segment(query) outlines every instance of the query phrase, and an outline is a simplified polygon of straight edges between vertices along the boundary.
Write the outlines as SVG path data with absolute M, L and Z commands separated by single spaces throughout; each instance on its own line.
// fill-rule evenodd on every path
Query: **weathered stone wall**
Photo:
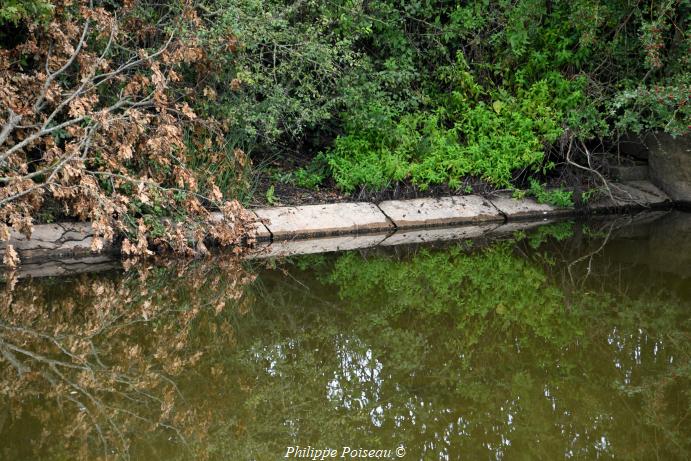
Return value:
M 41 224 L 35 226 L 30 238 L 12 229 L 9 242 L 23 259 L 46 258 L 57 256 L 82 255 L 91 253 L 91 246 L 93 238 L 92 227 L 90 223 L 76 222 L 61 222 L 63 223 Z M 0 252 L 4 252 L 7 242 L 0 242 Z
M 669 208 L 672 202 L 667 195 L 648 181 L 632 181 L 609 184 L 613 196 L 606 195 L 589 204 L 587 209 L 560 208 L 538 203 L 529 198 L 517 200 L 506 194 L 499 193 L 486 197 L 472 195 L 451 197 L 388 201 L 379 204 L 360 202 L 254 209 L 257 241 L 272 241 L 277 250 L 281 246 L 277 242 L 311 238 L 378 233 L 384 234 L 379 240 L 372 238 L 373 245 L 382 242 L 389 233 L 404 230 L 409 232 L 397 232 L 397 240 L 414 238 L 419 240 L 452 238 L 456 234 L 483 233 L 489 228 L 506 227 L 519 221 L 541 222 L 545 219 L 583 214 L 601 214 L 642 209 Z M 93 234 L 90 223 L 37 224 L 30 238 L 13 231 L 9 242 L 19 254 L 22 264 L 65 257 L 94 255 L 91 249 Z M 346 239 L 331 239 L 334 246 L 344 249 L 355 243 Z M 474 225 L 477 229 L 443 230 L 438 228 L 459 225 Z M 290 245 L 283 245 L 286 254 L 296 250 Z M 303 242 L 300 247 L 304 253 L 311 244 Z M 106 248 L 105 252 L 117 252 L 117 248 Z M 426 233 L 412 230 L 426 227 Z M 0 243 L 0 252 L 4 251 L 5 243 Z M 309 251 L 318 251 L 319 244 Z M 50 270 L 61 271 L 60 266 Z
M 648 157 L 650 176 L 652 181 L 665 192 L 675 201 L 691 205 L 691 140 L 688 136 L 675 138 L 668 134 L 660 133 L 646 136 L 645 143 L 649 151 Z

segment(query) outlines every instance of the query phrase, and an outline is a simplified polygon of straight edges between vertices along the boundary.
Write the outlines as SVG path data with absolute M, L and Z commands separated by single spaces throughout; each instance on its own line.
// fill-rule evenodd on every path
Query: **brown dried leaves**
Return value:
M 27 39 L 14 49 L 0 51 L 0 133 L 6 128 L 7 135 L 0 141 L 0 225 L 24 223 L 17 228 L 29 236 L 31 230 L 31 217 L 37 215 L 47 193 L 59 203 L 65 215 L 93 221 L 96 234 L 91 248 L 98 252 L 120 232 L 131 235 L 123 246 L 126 254 L 148 254 L 151 245 L 167 247 L 185 253 L 204 252 L 203 239 L 211 233 L 220 243 L 237 243 L 244 231 L 241 207 L 232 206 L 232 228 L 211 222 L 205 203 L 222 203 L 223 195 L 212 175 L 194 170 L 187 164 L 184 130 L 204 140 L 192 139 L 195 145 L 203 144 L 205 151 L 214 151 L 213 143 L 222 145 L 223 123 L 199 115 L 194 109 L 194 98 L 215 99 L 215 91 L 208 87 L 202 92 L 191 89 L 196 79 L 187 80 L 179 65 L 202 69 L 208 67 L 206 53 L 192 37 L 169 37 L 164 34 L 151 34 L 149 30 L 162 25 L 144 23 L 125 5 L 117 18 L 102 8 L 88 8 L 85 3 L 58 1 L 52 22 L 45 28 L 31 27 Z M 186 232 L 166 223 L 164 237 L 148 238 L 149 229 L 141 224 L 142 206 L 155 206 L 165 214 L 188 215 Z M 187 9 L 182 16 L 171 16 L 170 30 L 185 30 L 184 23 L 192 27 L 200 21 L 193 9 Z M 108 54 L 106 47 L 113 45 L 122 51 L 144 39 L 150 48 Z M 237 148 L 233 154 L 241 171 L 250 160 Z M 32 56 L 30 65 L 20 68 L 11 64 L 27 54 Z M 6 249 L 5 260 L 16 263 L 16 256 Z M 139 219 L 136 231 L 128 227 L 133 219 Z M 179 191 L 188 194 L 182 201 L 176 195 Z M 230 85 L 237 90 L 241 82 L 233 81 Z M 200 191 L 206 191 L 208 198 L 199 197 Z

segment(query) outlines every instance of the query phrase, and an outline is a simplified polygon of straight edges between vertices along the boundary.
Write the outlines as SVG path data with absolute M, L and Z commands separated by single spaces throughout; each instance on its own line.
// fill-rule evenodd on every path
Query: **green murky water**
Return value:
M 691 455 L 691 280 L 689 215 L 677 213 L 626 226 L 625 219 L 595 223 L 559 223 L 490 239 L 421 246 L 412 245 L 273 260 L 240 261 L 222 255 L 212 260 L 141 265 L 131 269 L 4 284 L 0 316 L 0 458 L 9 460 L 66 459 L 202 459 L 261 460 L 284 459 L 291 447 L 331 448 L 347 459 L 357 450 L 391 450 L 390 459 L 422 460 L 454 459 L 689 459 Z

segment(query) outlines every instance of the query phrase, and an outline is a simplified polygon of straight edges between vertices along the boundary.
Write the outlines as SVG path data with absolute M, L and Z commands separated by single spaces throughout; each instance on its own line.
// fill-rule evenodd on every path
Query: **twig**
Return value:
M 614 202 L 615 200 L 608 182 L 600 172 L 593 168 L 591 162 L 590 157 L 590 153 L 586 146 L 581 142 L 588 161 L 589 167 L 584 166 L 579 164 L 571 159 L 571 155 L 573 140 L 573 138 L 570 138 L 569 144 L 566 155 L 566 159 L 567 163 L 578 168 L 592 173 L 599 177 L 603 184 L 610 198 Z
M 0 132 L 0 146 L 2 146 L 11 133 L 21 120 L 22 117 L 14 112 L 11 108 L 7 108 L 9 114 L 7 121 Z

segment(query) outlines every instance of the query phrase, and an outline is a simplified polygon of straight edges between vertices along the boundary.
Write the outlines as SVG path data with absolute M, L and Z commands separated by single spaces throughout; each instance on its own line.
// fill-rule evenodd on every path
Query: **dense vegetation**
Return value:
M 598 168 L 591 152 L 615 145 L 620 135 L 660 130 L 683 136 L 689 132 L 690 1 L 590 0 L 351 1 L 205 0 L 158 2 L 143 0 L 1 0 L 0 9 L 0 236 L 7 238 L 6 224 L 28 233 L 33 220 L 51 204 L 64 215 L 93 220 L 106 241 L 125 233 L 131 252 L 143 252 L 151 243 L 194 252 L 208 231 L 208 207 L 219 207 L 234 217 L 252 192 L 252 174 L 273 162 L 290 167 L 272 178 L 311 188 L 330 181 L 344 192 L 383 188 L 404 181 L 422 189 L 441 184 L 464 191 L 471 177 L 500 188 L 526 187 L 539 196 L 545 176 L 561 164 Z M 195 225 L 190 237 L 161 218 L 173 223 L 191 219 Z M 227 242 L 237 241 L 237 231 L 214 229 Z
M 288 178 L 304 186 L 315 186 L 331 175 L 340 189 L 350 193 L 362 186 L 379 189 L 407 179 L 422 188 L 443 183 L 457 189 L 468 175 L 480 177 L 497 187 L 510 187 L 522 173 L 546 172 L 557 162 L 584 161 L 589 147 L 615 141 L 620 134 L 660 130 L 682 135 L 689 127 L 689 2 L 577 1 L 543 1 L 539 0 L 447 2 L 443 1 L 406 2 L 387 0 L 374 2 L 296 2 L 286 10 L 284 2 L 260 1 L 227 2 L 220 19 L 211 27 L 216 35 L 232 30 L 242 49 L 225 81 L 235 77 L 243 82 L 242 90 L 213 105 L 214 115 L 234 120 L 234 141 L 258 156 L 295 157 L 294 151 L 307 152 L 315 160 Z

